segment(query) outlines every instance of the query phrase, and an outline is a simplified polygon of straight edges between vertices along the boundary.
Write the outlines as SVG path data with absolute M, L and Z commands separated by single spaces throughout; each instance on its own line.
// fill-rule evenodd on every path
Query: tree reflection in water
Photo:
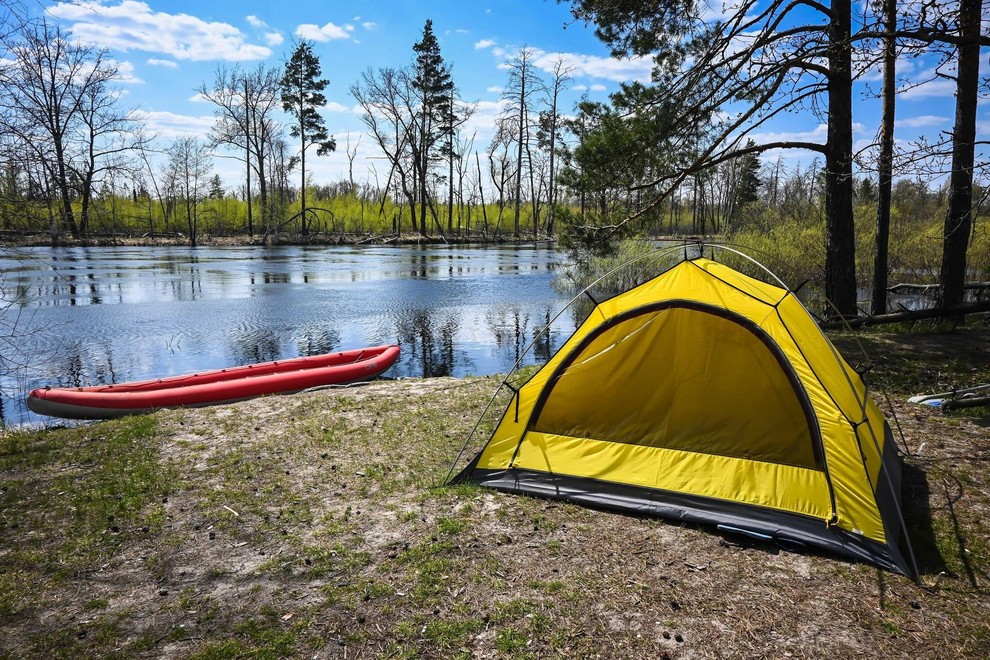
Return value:
M 441 314 L 433 310 L 420 309 L 411 311 L 409 315 L 399 317 L 396 321 L 397 331 L 403 354 L 403 362 L 408 365 L 415 365 L 414 371 L 425 377 L 448 376 L 453 374 L 455 369 L 455 361 L 454 338 L 459 328 L 459 319 L 456 314 L 448 312 Z

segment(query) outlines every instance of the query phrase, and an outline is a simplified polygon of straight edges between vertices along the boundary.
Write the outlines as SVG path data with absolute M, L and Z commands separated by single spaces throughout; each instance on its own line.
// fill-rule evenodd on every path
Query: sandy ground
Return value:
M 493 379 L 440 379 L 387 382 L 256 400 L 215 408 L 157 413 L 150 436 L 132 440 L 153 447 L 157 469 L 176 472 L 167 493 L 152 492 L 134 522 L 101 523 L 114 542 L 84 569 L 60 576 L 56 566 L 33 572 L 14 559 L 25 546 L 56 553 L 60 540 L 50 527 L 71 522 L 71 513 L 55 506 L 42 523 L 11 526 L 17 503 L 4 499 L 0 568 L 21 570 L 40 587 L 1 609 L 0 657 L 473 657 L 600 657 L 604 658 L 815 657 L 981 658 L 990 656 L 990 471 L 990 419 L 977 415 L 950 415 L 906 402 L 906 392 L 882 400 L 906 450 L 904 505 L 922 572 L 920 586 L 903 576 L 813 553 L 799 554 L 697 528 L 467 487 L 442 487 L 448 469 L 498 382 Z M 4 468 L 2 489 L 31 483 L 40 493 L 68 472 L 84 480 L 92 467 L 56 457 L 42 464 L 20 459 Z M 127 427 L 116 422 L 51 433 L 70 452 Z M 980 359 L 986 350 L 986 333 L 965 337 L 969 359 Z M 938 357 L 961 349 L 932 339 L 930 351 Z M 896 339 L 874 338 L 875 347 Z

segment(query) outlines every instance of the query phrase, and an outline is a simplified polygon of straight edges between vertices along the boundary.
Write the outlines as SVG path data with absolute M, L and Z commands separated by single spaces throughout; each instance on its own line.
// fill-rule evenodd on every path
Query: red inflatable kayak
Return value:
M 73 419 L 105 419 L 150 412 L 161 408 L 195 407 L 234 402 L 264 395 L 290 393 L 317 386 L 350 383 L 372 379 L 391 367 L 399 357 L 399 346 L 389 345 L 222 369 L 200 373 L 137 382 L 77 388 L 40 388 L 32 390 L 27 397 L 27 405 L 34 413 Z

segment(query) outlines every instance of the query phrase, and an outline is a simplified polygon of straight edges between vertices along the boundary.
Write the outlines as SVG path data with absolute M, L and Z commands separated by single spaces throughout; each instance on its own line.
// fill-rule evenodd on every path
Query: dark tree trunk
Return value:
M 306 141 L 305 126 L 300 121 L 301 147 L 301 187 L 300 191 L 301 207 L 301 232 L 305 237 L 309 232 L 306 203 Z
M 253 215 L 251 189 L 251 174 L 250 123 L 245 116 L 245 154 L 246 176 L 246 194 L 248 234 L 249 238 L 253 237 Z M 245 103 L 250 98 L 249 93 L 249 85 L 247 75 L 244 78 L 244 95 Z
M 959 46 L 955 125 L 953 135 L 953 151 L 948 206 L 944 225 L 943 250 L 940 278 L 942 305 L 953 305 L 963 301 L 966 265 L 966 255 L 972 224 L 972 188 L 978 95 L 980 46 L 977 41 L 980 35 L 981 23 L 981 0 L 960 0 L 960 36 L 972 41 Z
M 885 30 L 888 34 L 884 41 L 884 73 L 882 99 L 882 116 L 878 170 L 879 177 L 876 222 L 876 238 L 873 273 L 873 285 L 871 305 L 871 313 L 875 315 L 887 313 L 888 257 L 892 180 L 893 143 L 894 133 L 896 86 L 896 41 L 891 34 L 896 28 L 896 0 L 884 0 L 884 16 Z
M 855 264 L 855 228 L 853 216 L 852 141 L 852 90 L 850 34 L 851 30 L 851 0 L 837 0 L 831 3 L 828 92 L 828 137 L 826 153 L 826 236 L 825 295 L 843 316 L 857 315 Z
M 520 235 L 521 186 L 522 166 L 525 130 L 526 112 L 526 95 L 527 69 L 528 61 L 523 59 L 520 78 L 521 84 L 519 99 L 519 125 L 518 144 L 516 164 L 517 169 L 516 174 L 514 198 L 514 235 L 517 239 Z

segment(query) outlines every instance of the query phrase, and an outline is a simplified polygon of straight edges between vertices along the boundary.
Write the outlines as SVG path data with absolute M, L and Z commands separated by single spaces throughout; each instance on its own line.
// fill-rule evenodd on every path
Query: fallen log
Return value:
M 932 293 L 938 290 L 940 285 L 936 284 L 925 284 L 899 283 L 887 288 L 888 292 L 897 294 L 904 293 Z M 977 290 L 990 289 L 990 282 L 972 282 L 964 284 L 964 290 Z
M 826 319 L 819 322 L 819 326 L 824 329 L 843 329 L 847 327 L 856 328 L 893 323 L 945 318 L 959 317 L 970 314 L 990 312 L 990 301 L 964 303 L 943 307 L 914 310 L 908 310 L 871 316 L 862 316 Z

